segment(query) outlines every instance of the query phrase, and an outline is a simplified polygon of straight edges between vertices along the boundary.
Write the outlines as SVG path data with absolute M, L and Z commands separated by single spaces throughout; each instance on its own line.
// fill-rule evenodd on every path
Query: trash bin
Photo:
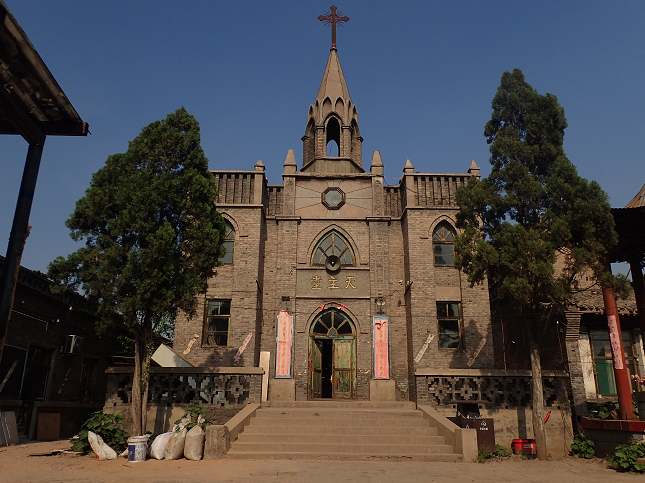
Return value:
M 460 427 L 464 428 L 477 429 L 477 438 L 478 450 L 483 451 L 495 451 L 496 446 L 495 437 L 494 420 L 491 418 L 483 418 L 477 419 L 460 417 Z
M 536 446 L 535 439 L 513 439 L 512 442 L 513 450 L 514 454 L 521 454 L 522 452 L 527 455 L 536 455 Z

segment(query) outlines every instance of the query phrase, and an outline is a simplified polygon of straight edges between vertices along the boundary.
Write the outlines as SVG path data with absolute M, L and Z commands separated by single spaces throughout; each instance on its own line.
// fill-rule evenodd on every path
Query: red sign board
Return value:
M 373 322 L 374 378 L 377 379 L 389 379 L 389 320 L 387 316 L 373 316 Z
M 276 378 L 291 378 L 291 364 L 292 342 L 293 329 L 292 320 L 292 316 L 287 313 L 284 309 L 279 311 L 277 326 L 277 340 L 276 363 Z

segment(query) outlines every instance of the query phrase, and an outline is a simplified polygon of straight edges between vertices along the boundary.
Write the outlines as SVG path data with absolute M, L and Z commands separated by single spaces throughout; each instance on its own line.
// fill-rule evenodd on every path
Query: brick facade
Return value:
M 435 265 L 432 232 L 442 220 L 455 229 L 455 189 L 480 172 L 474 164 L 463 174 L 419 174 L 408 161 L 398 186 L 385 186 L 381 156 L 375 151 L 369 173 L 363 168 L 356 110 L 349 97 L 336 52 L 332 52 L 316 102 L 311 108 L 303 142 L 304 161 L 299 172 L 291 150 L 285 161 L 282 185 L 268 185 L 261 161 L 253 171 L 214 171 L 220 188 L 218 208 L 235 229 L 234 264 L 220 266 L 203 297 L 204 307 L 192 320 L 180 315 L 176 323 L 174 348 L 181 351 L 197 333 L 200 337 L 185 359 L 198 366 L 257 366 L 260 351 L 270 351 L 270 376 L 275 375 L 277 315 L 281 309 L 293 316 L 292 377 L 297 401 L 312 397 L 310 328 L 323 307 L 342 311 L 354 324 L 356 399 L 369 400 L 374 361 L 372 318 L 378 314 L 389 317 L 389 369 L 397 400 L 415 400 L 415 370 L 425 368 L 491 368 L 495 367 L 487 283 L 470 288 L 464 275 L 452 266 Z M 352 249 L 355 263 L 336 272 L 311 264 L 316 244 L 332 230 L 344 238 Z M 203 339 L 207 305 L 210 299 L 231 300 L 230 336 L 227 347 L 212 348 Z M 439 348 L 437 302 L 452 302 L 460 305 L 460 348 Z M 329 207 L 324 198 L 329 189 L 343 194 L 341 206 Z M 338 142 L 340 157 L 326 157 L 325 144 L 331 140 Z M 232 359 L 250 332 L 253 337 L 238 363 Z M 341 126 L 342 135 L 335 138 L 335 131 L 326 132 L 332 120 Z M 327 82 L 335 74 L 340 75 L 336 84 Z M 335 289 L 330 278 L 336 277 L 340 286 Z M 336 110 L 318 110 L 331 104 Z

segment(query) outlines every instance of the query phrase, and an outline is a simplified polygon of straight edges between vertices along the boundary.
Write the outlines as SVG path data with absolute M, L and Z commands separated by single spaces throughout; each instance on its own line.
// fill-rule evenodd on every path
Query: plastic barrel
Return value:
M 150 435 L 146 435 L 142 436 L 135 436 L 128 438 L 127 442 L 128 444 L 128 462 L 142 462 L 146 460 L 147 452 L 147 441 Z

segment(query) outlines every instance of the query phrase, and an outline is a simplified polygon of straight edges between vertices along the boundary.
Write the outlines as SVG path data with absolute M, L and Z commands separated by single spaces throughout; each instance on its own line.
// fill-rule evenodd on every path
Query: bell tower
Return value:
M 330 16 L 319 16 L 319 20 L 332 24 L 332 46 L 319 91 L 314 102 L 309 109 L 305 134 L 302 138 L 303 144 L 303 163 L 302 172 L 330 173 L 357 173 L 364 172 L 362 165 L 362 138 L 359 131 L 357 110 L 351 99 L 337 53 L 335 34 L 336 23 L 347 22 L 349 18 L 336 16 L 336 7 L 332 7 Z

